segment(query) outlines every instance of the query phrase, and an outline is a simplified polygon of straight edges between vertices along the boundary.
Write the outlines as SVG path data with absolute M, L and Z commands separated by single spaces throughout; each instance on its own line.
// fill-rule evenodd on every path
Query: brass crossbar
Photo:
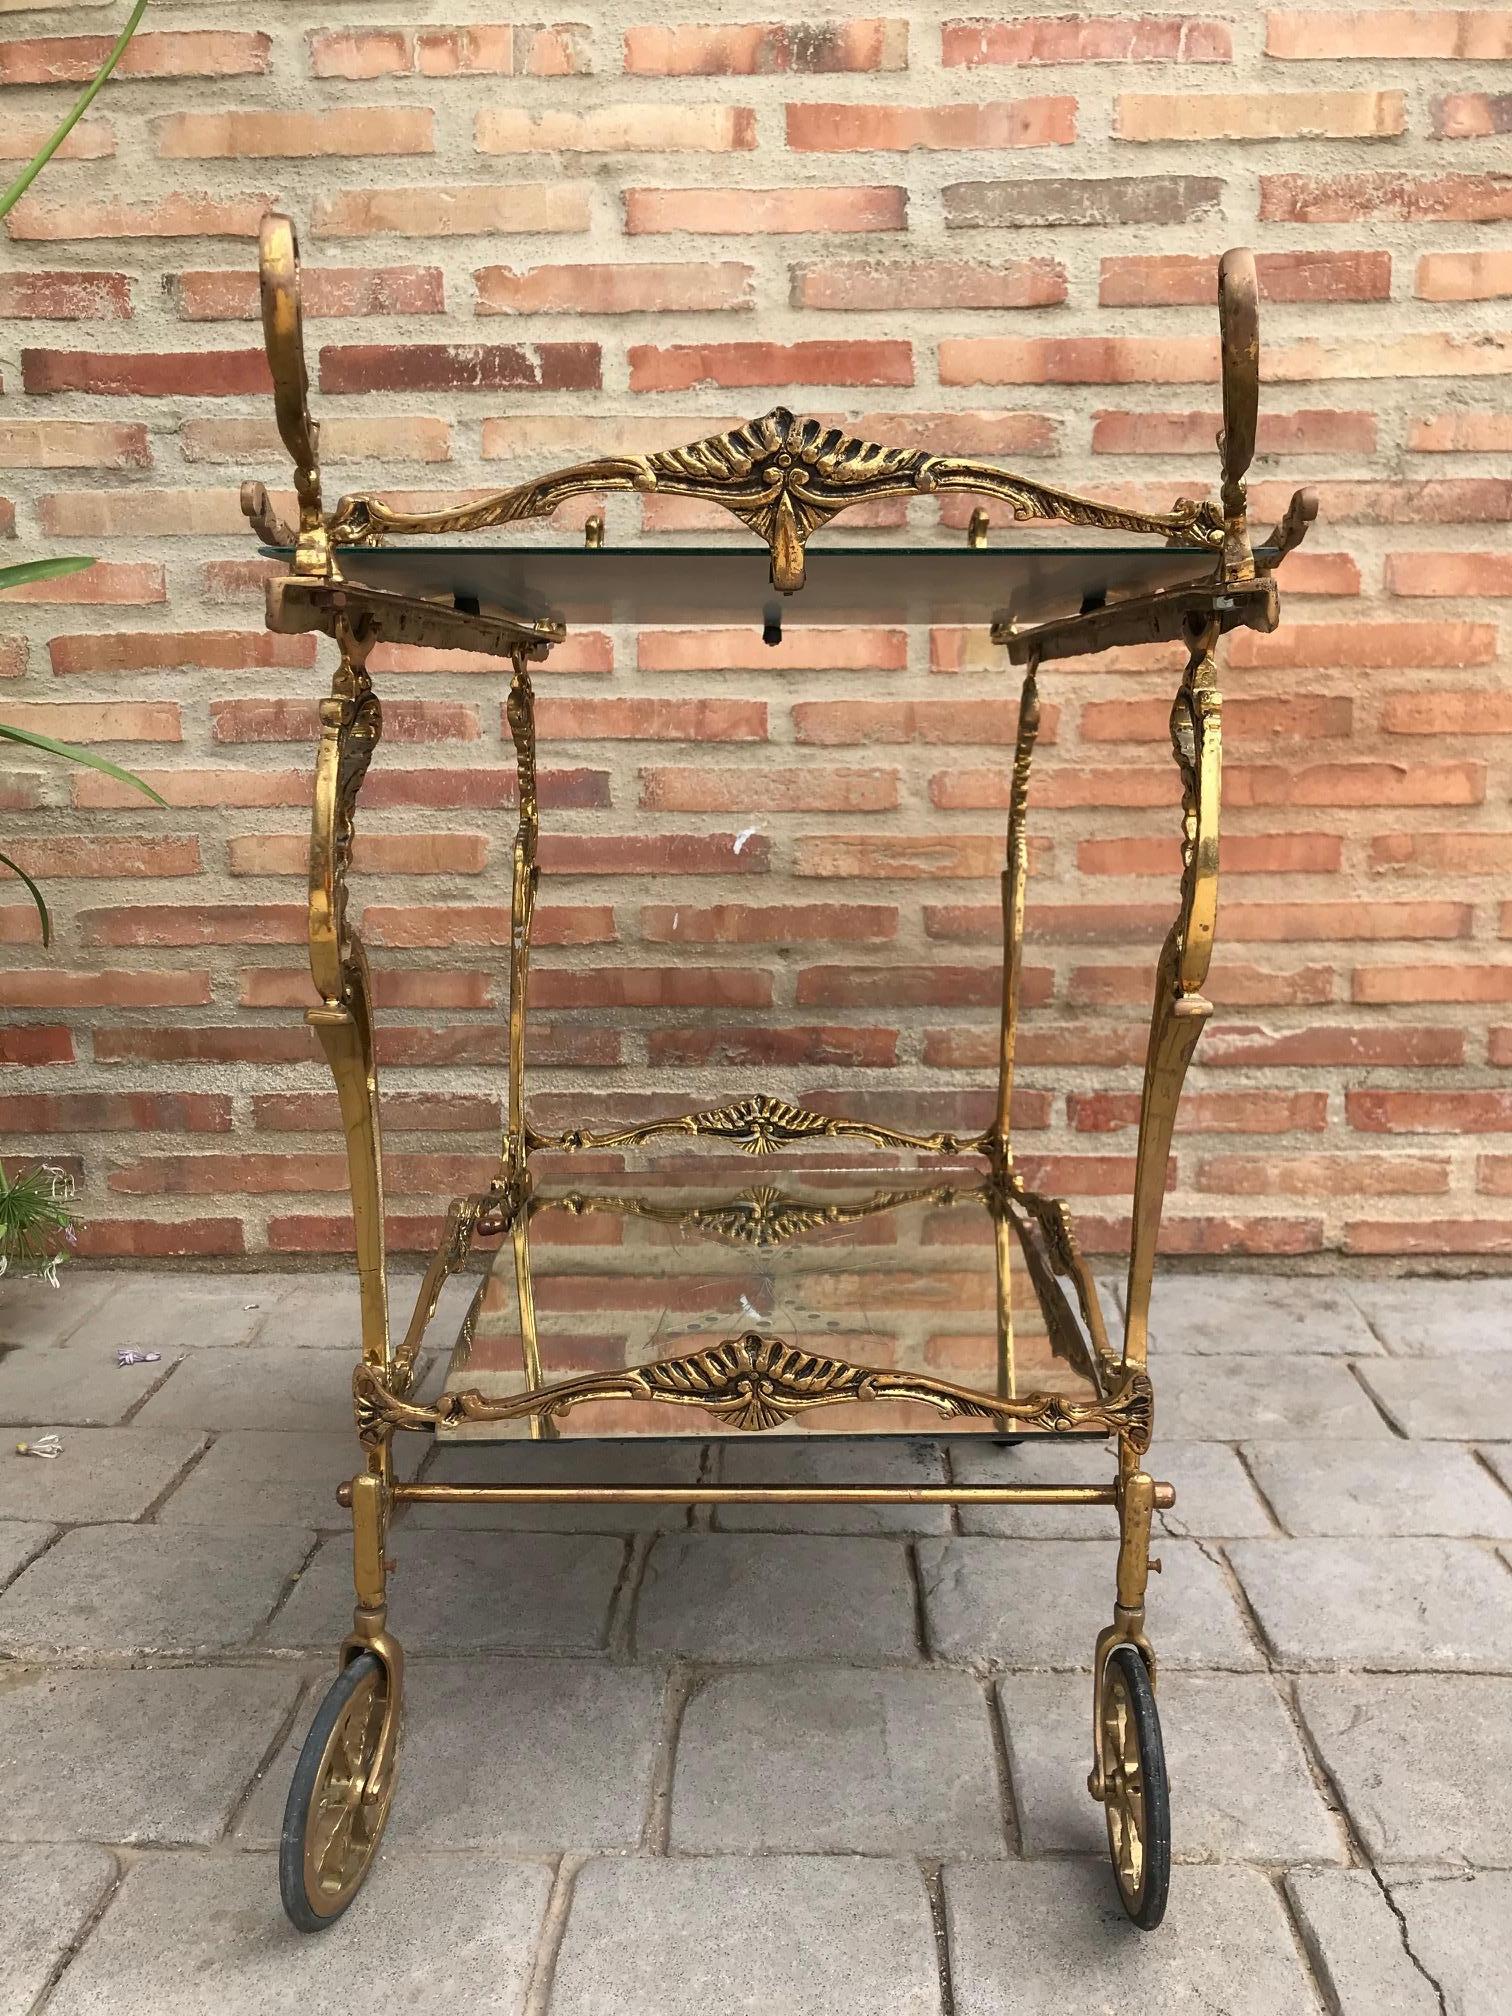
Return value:
M 395 1482 L 391 1488 L 392 1501 L 464 1504 L 511 1503 L 538 1504 L 562 1503 L 648 1505 L 744 1504 L 1113 1505 L 1118 1492 L 1114 1485 L 1013 1485 L 970 1487 L 763 1486 L 759 1487 L 689 1486 L 613 1486 L 432 1484 Z M 1174 1486 L 1157 1482 L 1153 1502 L 1158 1509 L 1168 1509 L 1176 1503 Z M 353 1486 L 344 1482 L 337 1491 L 338 1503 L 350 1507 Z

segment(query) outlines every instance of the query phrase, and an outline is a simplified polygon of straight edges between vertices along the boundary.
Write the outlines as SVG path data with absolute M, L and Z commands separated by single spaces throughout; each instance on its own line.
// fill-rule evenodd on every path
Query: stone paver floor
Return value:
M 1504 2016 L 1511 2007 L 1512 1565 L 1512 1283 L 1225 1275 L 1163 1279 L 1154 1306 L 1155 1472 L 1178 1486 L 1151 1592 L 1178 1861 L 1165 1926 L 1145 1939 L 1119 1913 L 1086 1780 L 1092 1642 L 1112 1603 L 1110 1523 L 1047 1508 L 703 1510 L 416 1512 L 395 1529 L 391 1621 L 411 1656 L 399 1789 L 379 1865 L 350 1914 L 324 1936 L 301 1940 L 280 1914 L 274 1854 L 292 1759 L 328 1680 L 350 1605 L 349 1544 L 333 1487 L 355 1464 L 347 1387 L 357 1319 L 351 1285 L 328 1275 L 79 1274 L 56 1291 L 0 1282 L 0 2016 L 253 2016 L 311 2008 L 339 2016 L 1187 2016 Z M 814 1476 L 812 1446 L 666 1444 L 424 1451 L 417 1437 L 403 1455 L 439 1474 L 523 1474 L 755 1481 Z M 845 1478 L 1066 1478 L 1084 1451 L 975 1443 L 838 1451 Z M 11 1453 L 49 1429 L 65 1447 L 51 1464 Z M 122 1343 L 161 1351 L 158 1364 L 117 1368 Z

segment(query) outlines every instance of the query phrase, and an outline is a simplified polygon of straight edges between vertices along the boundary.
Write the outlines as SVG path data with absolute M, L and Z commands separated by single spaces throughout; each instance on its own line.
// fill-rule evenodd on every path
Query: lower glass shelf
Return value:
M 438 1430 L 448 1439 L 807 1433 L 848 1434 L 1107 1432 L 1102 1403 L 1116 1398 L 1124 1376 L 1107 1348 L 1096 1289 L 1058 1203 L 967 1174 L 935 1177 L 915 1169 L 880 1175 L 876 1166 L 756 1173 L 743 1184 L 718 1184 L 686 1167 L 541 1185 L 505 1230 L 467 1314 L 443 1390 L 515 1409 L 511 1418 L 453 1420 Z

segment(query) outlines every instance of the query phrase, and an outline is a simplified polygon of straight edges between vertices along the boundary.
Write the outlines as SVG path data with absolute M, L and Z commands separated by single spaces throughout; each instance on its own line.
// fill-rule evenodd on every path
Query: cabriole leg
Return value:
M 539 825 L 536 773 L 536 745 L 534 695 L 523 649 L 513 654 L 513 674 L 505 711 L 516 755 L 519 814 L 512 864 L 507 1120 L 500 1170 L 507 1177 L 523 1178 L 526 1169 L 527 1131 L 524 1110 L 524 1082 L 527 1003 L 532 926 L 539 875 L 537 860 Z
M 1027 804 L 1032 758 L 1040 721 L 1036 663 L 1031 660 L 1022 685 L 1011 792 L 1005 863 L 1001 876 L 1004 947 L 1000 1031 L 1000 1064 L 996 1116 L 991 1140 L 996 1164 L 1003 1171 L 1011 1164 L 1011 1099 L 1022 971 L 1026 888 L 1028 871 Z

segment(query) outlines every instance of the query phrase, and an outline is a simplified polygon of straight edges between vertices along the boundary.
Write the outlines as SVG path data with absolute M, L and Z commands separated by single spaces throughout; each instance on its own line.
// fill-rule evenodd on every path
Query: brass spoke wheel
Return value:
M 1146 1663 L 1136 1647 L 1126 1643 L 1113 1647 L 1104 1669 L 1100 1703 L 1105 1816 L 1114 1878 L 1126 1913 L 1143 1930 L 1154 1930 L 1164 1915 L 1169 1887 L 1170 1847 L 1169 1791 L 1158 1715 Z
M 285 1911 L 297 1930 L 323 1930 L 346 1910 L 367 1874 L 387 1817 L 394 1784 L 393 1721 L 398 1711 L 386 1666 L 372 1651 L 364 1651 L 341 1671 L 322 1702 L 298 1758 L 286 1806 L 280 1848 L 280 1886 Z

